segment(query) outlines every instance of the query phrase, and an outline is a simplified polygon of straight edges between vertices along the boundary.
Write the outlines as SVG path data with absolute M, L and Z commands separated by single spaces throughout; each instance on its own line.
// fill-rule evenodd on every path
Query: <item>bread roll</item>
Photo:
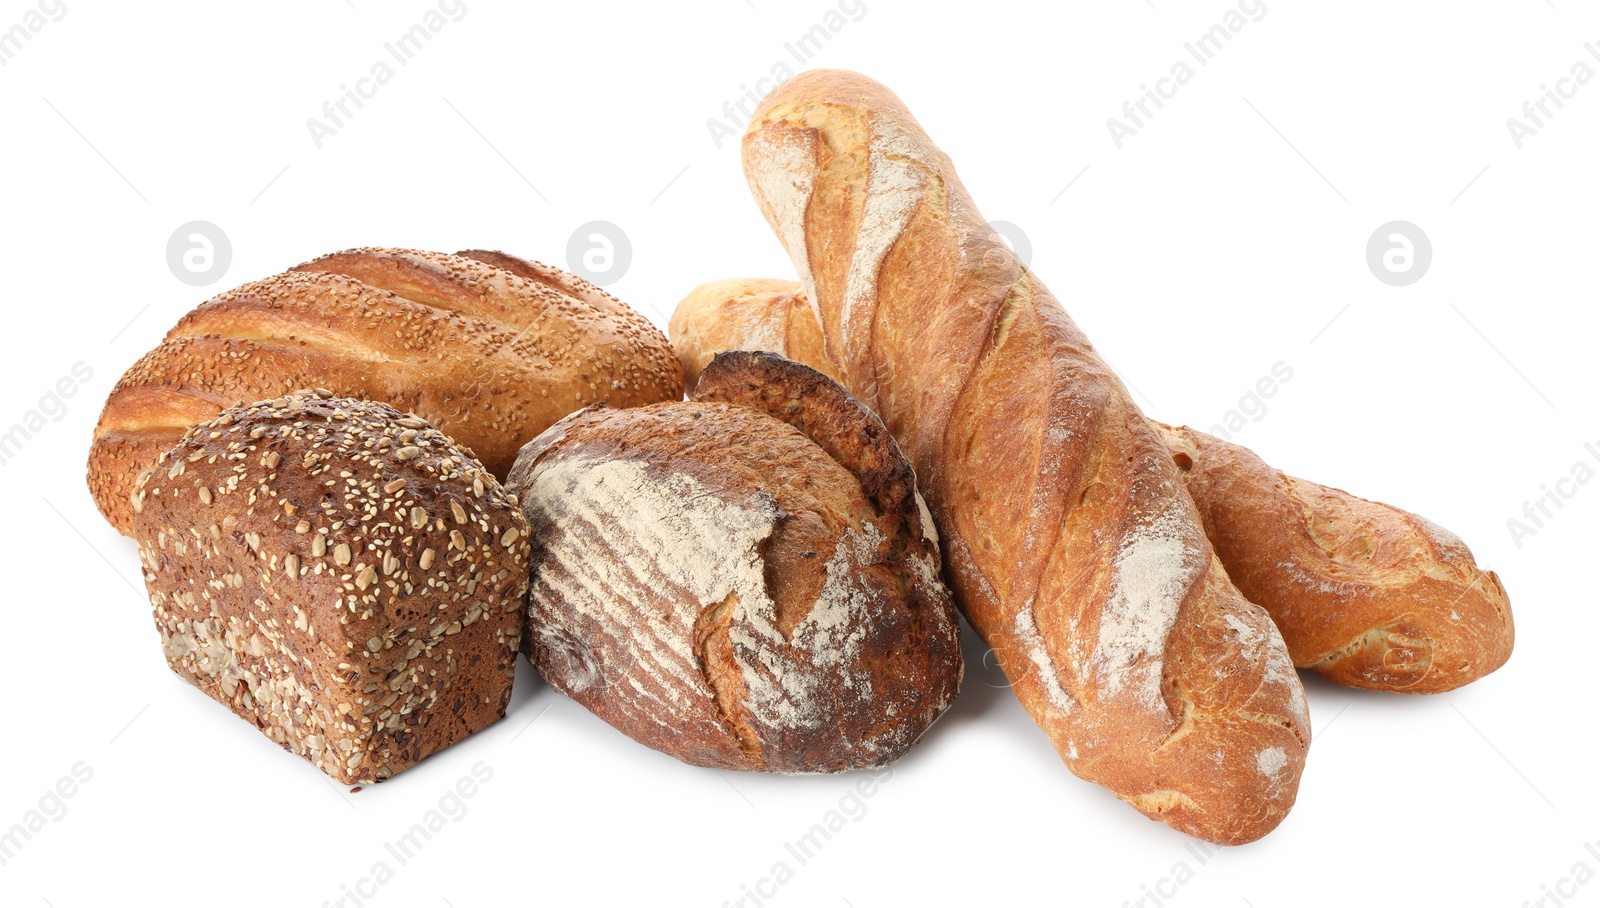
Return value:
M 520 638 L 530 543 L 517 504 L 474 457 L 424 421 L 383 405 L 311 391 L 229 409 L 188 431 L 174 448 L 160 456 L 130 497 L 131 523 L 165 656 L 175 672 L 262 730 L 269 738 L 344 784 L 379 782 L 501 718 L 508 701 Z
M 382 401 L 422 416 L 474 452 L 497 475 L 504 476 L 521 445 L 565 414 L 598 400 L 625 406 L 682 398 L 681 373 L 664 337 L 646 319 L 585 281 L 550 267 L 478 250 L 457 255 L 389 249 L 357 249 L 328 255 L 276 276 L 229 291 L 188 313 L 161 344 L 131 367 L 113 389 L 97 424 L 88 462 L 88 485 L 104 517 L 126 535 L 131 521 L 128 499 L 139 476 L 194 423 L 212 418 L 223 407 L 316 386 L 340 395 Z
M 1247 598 L 1268 609 L 1297 667 L 1313 669 L 1332 682 L 1360 688 L 1412 693 L 1434 693 L 1454 689 L 1498 669 L 1509 658 L 1515 633 L 1507 593 L 1494 572 L 1480 570 L 1461 539 L 1420 516 L 1278 472 L 1249 450 L 1188 428 L 1153 423 L 1169 448 L 1199 509 L 1209 538 L 1229 576 Z M 835 376 L 837 371 L 823 353 L 821 332 L 802 287 L 792 280 L 737 279 L 711 282 L 695 289 L 679 303 L 670 320 L 670 337 L 691 387 L 712 355 L 725 350 L 769 350 Z
M 790 773 L 831 772 L 888 764 L 914 744 L 953 699 L 962 674 L 957 621 L 940 573 L 936 536 L 915 492 L 914 476 L 882 424 L 826 376 L 768 353 L 721 357 L 706 369 L 697 399 L 628 409 L 594 406 L 568 417 L 524 447 L 507 483 L 519 496 L 535 540 L 525 652 L 548 682 L 638 742 L 697 766 Z
M 983 220 L 947 160 L 891 91 L 855 73 L 813 70 L 786 81 L 764 99 L 742 140 L 746 175 L 763 213 L 787 249 L 821 325 L 825 351 L 855 396 L 881 416 L 914 465 L 940 534 L 959 606 L 997 655 L 1017 695 L 1075 773 L 1109 788 L 1143 813 L 1219 844 L 1252 841 L 1277 826 L 1294 802 L 1310 734 L 1304 695 L 1282 639 L 1266 614 L 1233 588 L 1204 534 L 1199 515 L 1162 440 L 1060 305 Z

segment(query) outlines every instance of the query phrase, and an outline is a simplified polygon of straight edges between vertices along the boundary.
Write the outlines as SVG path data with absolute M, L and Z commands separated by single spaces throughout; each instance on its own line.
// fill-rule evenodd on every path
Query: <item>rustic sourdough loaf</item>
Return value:
M 521 633 L 529 542 L 516 502 L 472 455 L 420 419 L 384 405 L 309 391 L 228 410 L 194 427 L 158 459 L 130 496 L 131 524 L 166 657 L 175 672 L 338 781 L 351 784 L 381 781 L 501 718 L 507 705 Z
M 936 535 L 920 504 L 912 471 L 881 422 L 824 375 L 770 354 L 730 354 L 708 365 L 695 400 L 627 409 L 593 406 L 561 421 L 524 447 L 508 480 L 527 516 L 534 542 L 526 653 L 547 681 L 638 742 L 697 766 L 781 772 L 832 772 L 891 763 L 920 738 L 956 694 L 962 671 L 957 618 L 940 576 Z
M 504 476 L 521 445 L 562 416 L 597 400 L 624 406 L 682 398 L 681 374 L 665 338 L 644 318 L 591 284 L 557 269 L 494 252 L 470 251 L 456 255 L 393 249 L 355 249 L 326 256 L 223 294 L 191 311 L 170 331 L 161 345 L 133 365 L 114 387 L 100 417 L 88 461 L 88 485 L 103 515 L 125 535 L 131 523 L 128 499 L 138 478 L 195 423 L 213 417 L 224 407 L 317 386 L 344 396 L 382 401 L 422 416 L 474 452 L 496 475 Z
M 786 247 L 819 320 L 824 350 L 852 392 L 883 418 L 915 468 L 941 537 L 958 604 L 995 652 L 1017 695 L 1076 774 L 1106 786 L 1139 810 L 1196 836 L 1223 843 L 1250 842 L 1276 827 L 1294 802 L 1310 734 L 1303 692 L 1281 637 L 1266 614 L 1233 588 L 1204 534 L 1198 512 L 1163 441 L 1060 305 L 983 220 L 946 159 L 891 91 L 855 73 L 813 70 L 784 82 L 761 103 L 743 139 L 745 174 L 765 216 Z
M 1361 688 L 1431 694 L 1453 689 L 1498 669 L 1510 656 L 1514 634 L 1509 602 L 1495 572 L 1480 570 L 1463 542 L 1424 518 L 1276 471 L 1247 449 L 1188 428 L 1152 423 L 1165 441 L 1202 516 L 1206 532 L 1231 580 L 1248 599 L 1268 609 L 1298 667 L 1313 669 L 1333 682 Z M 719 351 L 769 350 L 836 376 L 837 371 L 823 353 L 821 332 L 802 287 L 792 280 L 736 279 L 711 282 L 693 290 L 676 307 L 668 328 L 691 390 L 705 364 Z

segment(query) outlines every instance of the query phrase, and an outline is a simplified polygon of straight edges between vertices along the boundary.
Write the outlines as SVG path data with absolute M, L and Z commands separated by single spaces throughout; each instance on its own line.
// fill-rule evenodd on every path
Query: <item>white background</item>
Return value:
M 1185 862 L 1193 872 L 1167 905 L 1441 904 L 1523 906 L 1584 863 L 1600 873 L 1592 679 L 1599 482 L 1586 485 L 1519 548 L 1506 523 L 1600 445 L 1594 372 L 1600 80 L 1586 86 L 1518 151 L 1505 122 L 1600 42 L 1600 13 L 1577 2 L 1269 4 L 1119 152 L 1105 124 L 1229 9 L 1225 3 L 945 4 L 868 0 L 812 62 L 861 70 L 894 88 L 951 157 L 986 216 L 1021 226 L 1036 268 L 1156 418 L 1209 428 L 1278 361 L 1294 375 L 1237 437 L 1279 468 L 1426 514 L 1464 536 L 1512 593 L 1519 641 L 1509 666 L 1464 691 L 1425 698 L 1352 692 L 1306 677 L 1316 736 L 1294 813 L 1266 840 L 1200 860 L 1185 838 L 1070 775 L 974 646 L 959 701 L 835 837 L 803 867 L 783 850 L 844 799 L 861 777 L 762 777 L 690 768 L 635 744 L 522 671 L 507 720 L 382 786 L 349 795 L 168 672 L 142 596 L 133 546 L 101 522 L 83 486 L 83 462 L 99 407 L 118 375 L 206 296 L 335 249 L 359 245 L 501 249 L 562 265 L 578 224 L 609 220 L 631 237 L 632 265 L 610 289 L 662 324 L 678 298 L 702 280 L 793 273 L 746 191 L 735 143 L 716 149 L 706 126 L 831 6 L 770 1 L 496 4 L 474 0 L 318 151 L 305 126 L 429 7 L 362 0 L 256 4 L 68 4 L 0 70 L 7 317 L 0 429 L 23 417 L 79 361 L 93 377 L 0 471 L 7 505 L 0 830 L 16 822 L 80 760 L 94 776 L 0 871 L 5 905 L 95 906 L 145 891 L 168 904 L 324 905 L 386 858 L 396 874 L 367 905 L 626 904 L 723 906 L 787 859 L 795 874 L 765 904 L 884 908 L 915 903 L 1125 905 Z M 1364 261 L 1369 234 L 1394 218 L 1418 223 L 1433 240 L 1432 269 L 1405 289 L 1379 283 Z M 232 239 L 232 264 L 213 286 L 190 287 L 169 272 L 165 244 L 180 223 L 215 222 Z M 402 867 L 384 851 L 481 760 L 493 773 L 461 815 Z M 0 30 L 22 21 L 29 4 L 4 0 Z M 1598 879 L 1569 904 L 1600 904 Z

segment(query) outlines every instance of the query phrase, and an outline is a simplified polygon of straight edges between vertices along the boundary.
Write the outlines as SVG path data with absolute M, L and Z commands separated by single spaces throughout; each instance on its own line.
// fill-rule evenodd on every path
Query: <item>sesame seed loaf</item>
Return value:
M 813 370 L 769 354 L 722 357 L 707 369 L 700 399 L 629 409 L 591 407 L 565 419 L 525 446 L 507 482 L 518 493 L 534 539 L 526 653 L 551 684 L 638 742 L 697 766 L 789 773 L 832 772 L 888 764 L 914 744 L 954 698 L 962 673 L 957 617 L 939 574 L 938 539 L 915 491 L 915 477 L 884 426 L 835 383 Z
M 559 270 L 499 253 L 473 250 L 456 255 L 393 249 L 354 249 L 326 256 L 220 295 L 185 315 L 158 347 L 131 367 L 112 390 L 96 428 L 88 462 L 88 484 L 101 512 L 115 528 L 127 535 L 132 520 L 128 499 L 139 476 L 191 426 L 230 406 L 316 386 L 345 396 L 382 401 L 422 416 L 474 452 L 498 476 L 505 476 L 520 446 L 561 417 L 596 400 L 626 406 L 682 398 L 681 371 L 664 336 L 649 321 L 594 285 Z
M 471 454 L 422 420 L 378 403 L 341 398 L 319 389 L 230 409 L 194 427 L 140 480 L 130 500 L 134 536 L 166 658 L 175 672 L 261 729 L 269 738 L 346 784 L 379 782 L 502 718 L 510 694 L 528 576 L 528 537 L 517 503 Z

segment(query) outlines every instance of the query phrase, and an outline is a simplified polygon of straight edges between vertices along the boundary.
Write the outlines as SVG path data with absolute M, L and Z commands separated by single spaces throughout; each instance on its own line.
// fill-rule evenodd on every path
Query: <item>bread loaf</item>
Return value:
M 1314 669 L 1329 680 L 1356 688 L 1433 694 L 1459 687 L 1498 669 L 1510 656 L 1515 635 L 1508 597 L 1495 572 L 1481 570 L 1462 539 L 1425 518 L 1274 470 L 1251 451 L 1189 428 L 1158 425 L 1204 517 L 1208 534 L 1230 576 L 1247 597 L 1267 608 L 1282 631 L 1296 665 Z
M 1264 611 L 1240 596 L 1217 561 L 1172 456 L 1123 387 L 1047 290 L 986 225 L 945 159 L 891 91 L 853 72 L 812 71 L 785 81 L 761 103 L 743 139 L 745 171 L 762 210 L 789 252 L 821 325 L 824 350 L 854 393 L 883 418 L 914 466 L 941 537 L 959 606 L 996 653 L 1016 693 L 1074 772 L 1107 787 L 1145 814 L 1212 842 L 1247 843 L 1277 826 L 1294 802 L 1310 734 L 1303 693 L 1282 639 Z
M 524 447 L 507 483 L 519 496 L 535 541 L 525 651 L 543 678 L 638 742 L 697 766 L 790 773 L 831 772 L 888 764 L 916 742 L 953 699 L 963 672 L 955 612 L 940 576 L 936 535 L 915 491 L 914 474 L 879 421 L 826 376 L 770 354 L 730 354 L 709 364 L 696 399 L 629 409 L 590 407 L 560 422 Z
M 528 573 L 528 538 L 514 498 L 467 452 L 421 420 L 379 404 L 310 391 L 227 410 L 193 428 L 145 474 L 130 497 L 131 523 L 164 652 L 172 670 L 341 783 L 379 782 L 501 718 L 510 695 Z
M 473 451 L 496 475 L 505 475 L 520 445 L 566 414 L 597 400 L 624 406 L 682 398 L 681 373 L 662 334 L 643 317 L 578 277 L 498 253 L 475 251 L 457 255 L 389 249 L 357 249 L 328 255 L 276 276 L 229 291 L 191 311 L 168 333 L 163 343 L 132 366 L 113 389 L 97 424 L 88 462 L 88 485 L 104 517 L 126 535 L 132 522 L 128 499 L 139 476 L 194 423 L 209 419 L 227 406 L 320 386 L 346 396 L 382 401 L 420 415 Z
M 1509 658 L 1514 636 L 1509 601 L 1495 573 L 1479 569 L 1464 542 L 1423 518 L 1273 470 L 1249 450 L 1194 430 L 1154 423 L 1178 464 L 1222 565 L 1244 595 L 1270 612 L 1297 667 L 1313 669 L 1335 683 L 1377 690 L 1429 693 L 1451 690 L 1496 670 Z M 802 288 L 794 281 L 752 279 L 714 281 L 695 289 L 679 303 L 670 320 L 670 335 L 691 388 L 710 357 L 724 350 L 769 350 L 835 375 L 822 350 L 821 333 Z

